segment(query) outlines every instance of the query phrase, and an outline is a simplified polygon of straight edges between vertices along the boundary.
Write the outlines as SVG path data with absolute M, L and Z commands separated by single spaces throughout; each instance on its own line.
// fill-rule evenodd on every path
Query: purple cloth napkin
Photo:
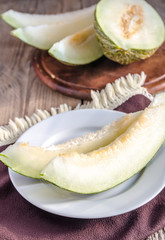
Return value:
M 97 240 L 141 240 L 152 234 L 165 226 L 165 189 L 152 200 L 143 206 L 135 210 L 118 216 L 99 219 L 75 219 L 57 216 L 46 212 L 34 206 L 21 197 L 12 184 L 9 177 L 7 168 L 4 164 L 0 162 L 0 239 L 5 240 L 55 240 Z M 132 97 L 116 109 L 125 112 L 134 112 L 145 108 L 150 102 L 150 100 L 142 95 L 137 95 Z M 4 150 L 3 146 L 0 151 Z

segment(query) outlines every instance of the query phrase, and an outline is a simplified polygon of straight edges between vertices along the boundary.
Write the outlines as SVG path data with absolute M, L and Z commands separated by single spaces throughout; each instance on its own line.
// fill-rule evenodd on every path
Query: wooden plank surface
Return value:
M 0 126 L 8 123 L 9 119 L 13 119 L 16 117 L 22 117 L 26 114 L 31 115 L 37 108 L 49 110 L 51 106 L 52 107 L 59 106 L 59 104 L 66 103 L 72 106 L 78 105 L 77 104 L 82 101 L 67 97 L 50 89 L 41 82 L 36 75 L 33 69 L 32 64 L 32 57 L 34 52 L 34 48 L 25 44 L 19 40 L 10 35 L 11 27 L 1 20 L 0 21 L 0 27 L 1 31 L 0 42 L 0 102 L 1 115 L 0 120 Z M 76 0 L 65 0 L 61 1 L 57 0 L 41 0 L 39 1 L 35 0 L 31 1 L 25 0 L 0 0 L 0 13 L 7 11 L 9 9 L 14 9 L 14 10 L 32 13 L 46 14 L 50 14 L 69 11 L 89 6 L 97 1 L 82 0 L 84 1 Z
M 40 81 L 34 72 L 32 65 L 32 57 L 34 52 L 34 48 L 25 44 L 19 40 L 10 35 L 12 28 L 1 20 L 0 21 L 0 27 L 1 31 L 0 42 L 0 51 L 1 55 L 0 60 L 0 96 L 1 110 L 0 125 L 7 124 L 9 119 L 14 119 L 14 117 L 23 117 L 25 114 L 30 115 L 38 108 L 49 110 L 51 106 L 58 106 L 62 103 L 67 103 L 72 106 L 74 106 L 81 101 L 68 97 L 67 97 L 50 89 Z M 44 14 L 50 14 L 74 10 L 86 7 L 98 2 L 97 0 L 48 0 L 35 0 L 31 1 L 27 0 L 0 0 L 0 13 L 12 9 L 25 12 Z M 165 19 L 165 3 L 162 8 L 163 0 L 148 0 L 159 12 L 161 16 Z

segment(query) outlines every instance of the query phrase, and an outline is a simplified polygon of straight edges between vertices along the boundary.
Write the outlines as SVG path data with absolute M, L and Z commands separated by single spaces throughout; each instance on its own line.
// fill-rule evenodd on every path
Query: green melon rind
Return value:
M 96 16 L 96 11 L 95 14 L 94 26 L 97 38 L 100 45 L 103 50 L 105 56 L 111 60 L 119 63 L 125 65 L 132 63 L 136 61 L 140 61 L 140 60 L 148 58 L 152 56 L 158 48 L 144 50 L 142 49 L 136 50 L 138 49 L 131 49 L 125 50 L 116 45 L 109 37 L 104 34 L 102 29 L 97 21 Z
M 95 192 L 90 193 L 88 192 L 78 192 L 80 194 L 90 195 L 91 194 L 95 194 L 99 193 L 104 192 L 118 186 L 123 183 L 125 182 L 134 176 L 138 173 L 144 170 L 145 168 L 148 164 L 150 162 L 156 157 L 156 155 L 163 144 L 164 144 L 165 140 L 164 138 L 164 140 L 160 145 L 157 150 L 144 166 L 135 173 L 134 173 L 126 179 L 125 180 L 121 182 L 116 184 L 117 185 L 111 186 L 111 187 L 98 192 L 97 191 Z M 46 180 L 44 181 L 48 182 L 61 189 L 63 189 L 73 193 L 77 193 L 77 192 L 70 189 L 62 187 L 61 186 L 56 184 L 52 181 L 49 179 L 48 178 L 44 173 L 42 173 L 40 174 L 41 178 L 41 179 Z
M 15 172 L 19 174 L 21 173 L 20 172 L 17 171 L 12 169 L 10 165 L 8 164 L 7 163 L 4 159 L 9 157 L 3 154 L 0 154 L 0 161 L 4 163 L 3 164 Z M 23 173 L 22 172 L 21 175 L 27 177 L 34 179 L 40 179 L 40 177 L 36 177 L 32 176 L 34 177 L 30 176 L 27 176 L 27 174 Z
M 8 158 L 6 155 L 2 154 L 0 154 L 0 158 L 1 156 L 7 158 Z
M 28 151 L 28 145 L 24 146 L 26 147 L 21 147 L 22 143 L 17 143 L 13 145 L 11 145 L 3 151 L 0 155 L 0 161 L 1 161 L 8 167 L 15 172 L 16 172 L 24 176 L 36 179 L 40 179 L 40 173 L 41 171 L 46 165 L 55 155 L 52 151 L 44 151 L 44 149 L 36 147 L 37 148 L 31 147 L 32 151 L 37 151 L 34 149 L 38 148 L 37 154 L 42 151 L 41 156 L 39 162 L 36 155 L 32 153 L 30 154 Z M 23 157 L 27 160 L 26 161 L 22 161 Z
M 1 19 L 3 20 L 12 27 L 15 28 L 19 27 L 17 25 L 17 22 L 16 24 L 14 20 L 13 22 L 12 16 L 11 18 L 8 14 L 8 12 L 4 12 L 6 13 L 2 13 L 0 16 Z
M 122 182 L 121 182 L 110 188 L 108 188 L 102 191 L 89 193 L 87 192 L 78 192 L 79 195 L 80 194 L 84 194 L 86 195 L 95 194 L 99 193 L 104 192 L 118 186 L 123 183 L 130 179 L 132 177 L 136 174 L 144 169 L 143 167 L 142 169 L 141 169 L 136 173 L 131 176 L 127 179 Z M 43 180 L 50 183 L 51 184 L 52 184 L 57 187 L 64 190 L 68 191 L 72 193 L 77 193 L 77 192 L 74 191 L 60 186 L 54 183 L 53 181 L 49 180 L 46 178 L 45 177 L 43 173 L 40 174 L 42 180 Z

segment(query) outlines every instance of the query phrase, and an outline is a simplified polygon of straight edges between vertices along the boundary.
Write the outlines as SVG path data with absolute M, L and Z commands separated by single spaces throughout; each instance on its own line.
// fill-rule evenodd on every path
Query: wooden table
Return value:
M 33 69 L 32 62 L 32 56 L 34 52 L 34 48 L 25 44 L 14 37 L 10 35 L 11 27 L 1 20 L 0 21 L 0 27 L 1 31 L 0 42 L 0 97 L 1 109 L 0 126 L 8 123 L 9 119 L 13 119 L 16 117 L 23 117 L 26 113 L 29 117 L 37 108 L 49 110 L 52 107 L 58 106 L 62 103 L 67 103 L 73 107 L 82 102 L 79 100 L 65 96 L 50 89 L 41 82 L 36 75 Z M 86 7 L 98 2 L 97 0 L 53 0 L 41 0 L 39 1 L 35 0 L 31 1 L 25 0 L 0 0 L 0 13 L 1 13 L 10 9 L 14 9 L 18 11 L 43 14 L 50 14 L 74 10 Z M 162 9 L 162 0 L 147 0 L 150 2 L 156 7 L 162 17 L 165 19 L 165 5 Z
M 52 107 L 58 106 L 63 103 L 66 103 L 72 106 L 75 106 L 82 101 L 76 99 L 67 97 L 50 89 L 41 82 L 36 75 L 33 69 L 32 62 L 32 57 L 34 50 L 34 48 L 27 45 L 22 42 L 14 37 L 10 35 L 11 27 L 1 20 L 0 23 L 1 34 L 0 41 L 0 51 L 1 55 L 0 60 L 0 97 L 1 109 L 0 126 L 8 123 L 9 119 L 13 119 L 16 117 L 23 117 L 25 114 L 29 116 L 38 108 L 41 109 L 47 109 L 48 110 Z M 0 13 L 8 10 L 9 9 L 13 9 L 24 12 L 44 14 L 49 14 L 68 11 L 75 10 L 89 6 L 97 2 L 96 0 L 85 0 L 81 1 L 79 0 L 63 1 L 41 0 L 39 1 L 35 0 L 31 1 L 25 0 L 0 0 Z
M 68 97 L 52 90 L 46 86 L 39 80 L 34 71 L 32 64 L 32 57 L 34 50 L 34 48 L 27 45 L 10 35 L 11 27 L 1 20 L 0 21 L 0 27 L 1 31 L 0 40 L 0 107 L 1 112 L 0 116 L 0 125 L 4 125 L 8 123 L 9 119 L 13 119 L 16 117 L 22 117 L 26 115 L 30 116 L 37 109 L 46 109 L 48 110 L 52 107 L 58 106 L 63 103 L 67 103 L 73 107 L 82 102 L 80 98 L 80 100 Z M 44 14 L 50 14 L 69 11 L 87 7 L 97 2 L 97 0 L 53 0 L 35 0 L 31 1 L 27 0 L 0 0 L 0 13 L 7 11 L 9 9 L 13 9 L 24 12 Z M 162 9 L 162 2 L 165 0 L 147 0 L 157 9 L 165 21 L 165 5 Z

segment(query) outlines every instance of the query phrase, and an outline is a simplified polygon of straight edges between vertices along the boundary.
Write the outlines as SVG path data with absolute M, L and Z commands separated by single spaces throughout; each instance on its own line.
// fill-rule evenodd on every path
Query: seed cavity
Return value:
M 86 30 L 76 33 L 70 40 L 70 42 L 71 44 L 76 46 L 84 44 L 89 38 L 91 33 L 92 33 L 92 30 L 89 28 L 90 29 Z
M 120 20 L 120 25 L 122 30 L 122 34 L 124 38 L 129 39 L 133 36 L 132 35 L 136 33 L 140 29 L 142 25 L 144 20 L 143 19 L 143 10 L 141 6 L 137 5 L 129 5 L 126 10 L 122 16 Z

